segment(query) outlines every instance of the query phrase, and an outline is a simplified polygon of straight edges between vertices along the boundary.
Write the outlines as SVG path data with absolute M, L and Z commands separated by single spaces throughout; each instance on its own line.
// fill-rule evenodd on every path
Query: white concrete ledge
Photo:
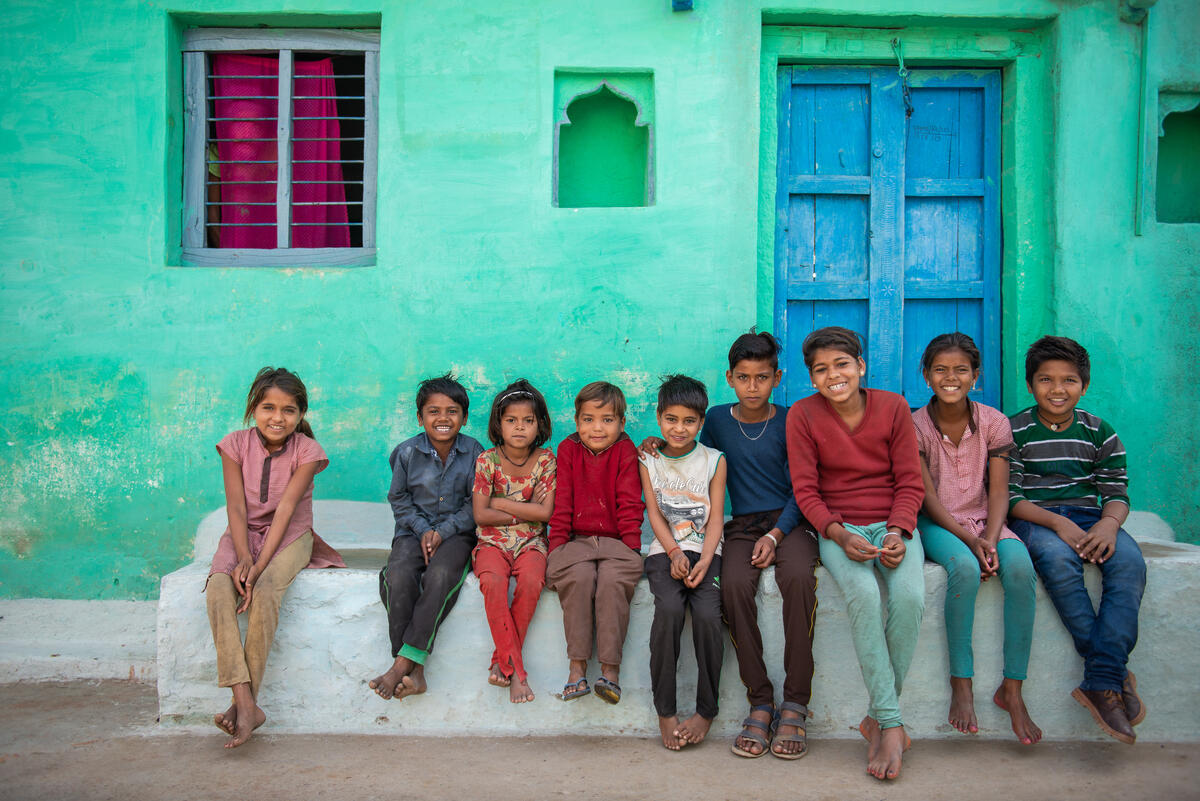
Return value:
M 0 673 L 3 681 L 53 681 L 83 678 L 154 681 L 157 675 L 155 634 L 157 601 L 85 601 L 38 599 L 0 600 Z
M 654 600 L 643 580 L 635 594 L 622 674 L 623 701 L 613 708 L 590 696 L 566 704 L 551 697 L 566 678 L 565 644 L 557 596 L 547 590 L 533 619 L 525 649 L 526 665 L 538 700 L 525 706 L 507 703 L 507 693 L 485 682 L 492 645 L 476 580 L 471 576 L 442 631 L 427 667 L 429 693 L 402 701 L 382 701 L 365 684 L 390 664 L 385 614 L 378 596 L 377 571 L 385 560 L 393 526 L 387 505 L 328 501 L 316 503 L 316 530 L 344 552 L 351 569 L 302 572 L 287 595 L 261 698 L 273 731 L 377 732 L 451 736 L 466 731 L 479 735 L 582 733 L 650 735 L 658 731 L 651 701 L 647 647 Z M 1137 731 L 1143 741 L 1200 741 L 1200 694 L 1195 693 L 1194 666 L 1200 658 L 1200 629 L 1193 623 L 1200 608 L 1200 547 L 1171 542 L 1157 517 L 1134 517 L 1130 532 L 1140 537 L 1150 572 L 1140 620 L 1140 641 L 1131 663 L 1150 714 Z M 198 561 L 163 578 L 158 613 L 158 678 L 161 720 L 167 724 L 200 724 L 228 703 L 228 692 L 215 686 L 215 659 L 202 593 L 209 557 L 224 526 L 223 509 L 207 517 L 197 538 Z M 853 651 L 842 594 L 823 568 L 819 570 L 812 737 L 856 737 L 850 728 L 865 713 L 866 695 Z M 1067 695 L 1081 677 L 1081 661 L 1039 584 L 1036 628 L 1026 698 L 1032 715 L 1051 740 L 1105 739 L 1086 712 Z M 903 693 L 902 710 L 913 737 L 959 736 L 945 722 L 949 694 L 943 614 L 945 573 L 938 565 L 926 564 L 927 608 L 916 656 Z M 996 580 L 980 589 L 975 630 L 976 696 L 982 737 L 1012 738 L 1006 715 L 991 705 L 990 694 L 1001 678 L 1002 592 Z M 781 687 L 782 649 L 779 593 L 770 574 L 760 589 L 760 613 L 771 676 Z M 731 736 L 747 710 L 732 647 L 727 646 L 716 734 Z M 689 631 L 685 629 L 680 688 L 680 712 L 692 709 L 695 674 Z M 1154 541 L 1139 536 L 1142 518 L 1153 524 Z M 1098 572 L 1089 568 L 1089 589 L 1097 596 Z

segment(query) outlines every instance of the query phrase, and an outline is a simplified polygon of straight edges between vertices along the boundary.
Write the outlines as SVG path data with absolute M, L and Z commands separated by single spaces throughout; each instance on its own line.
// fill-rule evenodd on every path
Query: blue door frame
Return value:
M 983 371 L 972 397 L 997 407 L 1000 402 L 1000 312 L 999 123 L 1000 76 L 997 70 L 911 70 L 913 114 L 906 118 L 901 82 L 894 68 L 784 66 L 779 69 L 779 128 L 775 254 L 776 276 L 775 326 L 786 353 L 782 400 L 788 404 L 812 392 L 799 347 L 807 333 L 824 325 L 843 325 L 864 334 L 868 367 L 867 385 L 903 393 L 913 407 L 929 399 L 919 368 L 920 353 L 935 334 L 958 330 L 973 336 L 983 355 Z

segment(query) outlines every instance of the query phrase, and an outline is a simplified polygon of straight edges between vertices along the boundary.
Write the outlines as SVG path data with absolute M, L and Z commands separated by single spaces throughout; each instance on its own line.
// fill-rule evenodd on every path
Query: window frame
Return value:
M 378 62 L 380 35 L 378 30 L 330 29 L 265 29 L 197 28 L 184 31 L 183 44 L 185 135 L 184 145 L 182 263 L 193 266 L 250 266 L 273 267 L 322 266 L 366 266 L 375 265 L 378 121 Z M 293 51 L 315 51 L 346 55 L 364 55 L 363 176 L 362 247 L 338 248 L 291 248 L 291 198 Z M 208 248 L 206 238 L 206 154 L 208 119 L 207 90 L 208 54 L 218 52 L 255 52 L 279 53 L 278 165 L 289 165 L 277 170 L 276 192 L 277 248 Z

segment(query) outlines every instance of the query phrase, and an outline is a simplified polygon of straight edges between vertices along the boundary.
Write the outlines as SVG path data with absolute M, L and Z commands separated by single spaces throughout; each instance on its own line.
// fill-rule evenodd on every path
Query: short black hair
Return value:
M 776 338 L 768 332 L 751 332 L 740 335 L 733 343 L 729 351 L 728 358 L 730 371 L 734 368 L 738 362 L 745 360 L 762 361 L 769 361 L 773 369 L 778 369 L 778 356 L 782 348 Z
M 921 366 L 922 372 L 928 372 L 935 358 L 942 353 L 953 350 L 961 350 L 967 357 L 973 370 L 979 371 L 981 364 L 981 356 L 980 351 L 971 337 L 961 332 L 954 332 L 939 335 L 933 338 L 926 347 L 921 359 Z
M 1090 384 L 1090 358 L 1086 349 L 1073 339 L 1065 337 L 1047 335 L 1039 339 L 1030 346 L 1026 354 L 1025 367 L 1027 385 L 1032 383 L 1034 375 L 1045 361 L 1062 360 L 1072 364 L 1078 372 L 1084 386 Z
M 662 414 L 669 406 L 680 405 L 693 411 L 703 418 L 708 406 L 708 398 L 705 386 L 702 382 L 682 374 L 674 374 L 664 376 L 658 392 L 657 414 Z
M 609 382 L 597 381 L 585 385 L 576 396 L 574 403 L 576 420 L 578 420 L 583 404 L 593 402 L 603 405 L 612 405 L 614 412 L 619 419 L 624 420 L 627 408 L 625 396 L 619 388 Z
M 533 407 L 538 430 L 531 447 L 531 452 L 535 451 L 552 437 L 552 424 L 544 396 L 523 377 L 510 384 L 498 394 L 492 403 L 488 426 L 488 435 L 491 442 L 498 447 L 502 444 L 501 421 L 505 411 L 509 406 L 522 402 L 530 403 Z
M 442 394 L 461 407 L 464 420 L 468 417 L 469 399 L 465 389 L 451 371 L 443 375 L 426 379 L 419 384 L 416 400 L 417 414 L 421 414 L 424 406 L 433 394 Z
M 838 326 L 830 326 L 814 330 L 804 340 L 802 346 L 803 359 L 806 366 L 810 371 L 817 351 L 823 349 L 830 349 L 846 353 L 853 358 L 858 359 L 862 357 L 862 341 L 860 335 L 849 329 Z

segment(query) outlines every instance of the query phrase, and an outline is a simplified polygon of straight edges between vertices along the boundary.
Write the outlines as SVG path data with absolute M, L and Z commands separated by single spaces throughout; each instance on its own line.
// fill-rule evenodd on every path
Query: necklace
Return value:
M 1037 413 L 1038 418 L 1052 431 L 1057 432 L 1072 421 L 1074 416 L 1073 412 L 1069 415 L 1067 419 L 1057 422 L 1051 422 L 1038 408 Z
M 739 430 L 746 439 L 750 441 L 756 441 L 764 435 L 774 412 L 773 408 L 769 407 L 768 417 L 763 422 L 762 430 L 755 436 L 750 436 L 742 426 L 742 421 L 737 418 L 733 411 L 735 407 L 730 406 L 730 413 L 737 423 Z
M 509 458 L 502 445 L 499 450 L 500 450 L 501 455 L 515 467 L 520 468 L 526 465 L 532 457 L 533 454 L 532 449 L 523 461 L 517 462 L 510 457 Z

